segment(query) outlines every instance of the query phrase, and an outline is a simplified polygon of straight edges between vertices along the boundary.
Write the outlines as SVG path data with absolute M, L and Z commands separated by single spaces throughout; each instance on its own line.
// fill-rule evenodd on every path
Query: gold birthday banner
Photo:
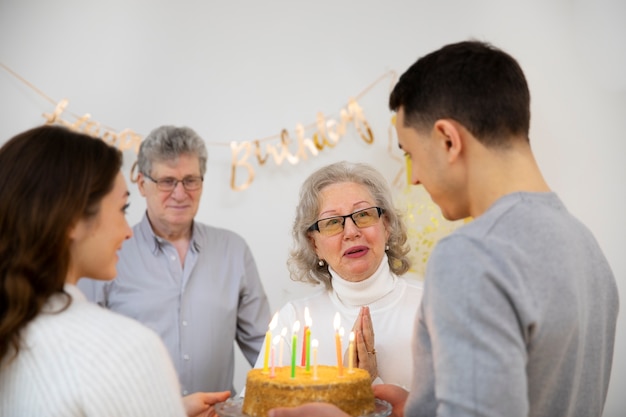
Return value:
M 314 123 L 308 125 L 296 124 L 294 139 L 285 128 L 280 134 L 253 141 L 207 142 L 208 146 L 229 146 L 231 151 L 231 169 L 230 188 L 236 191 L 243 191 L 251 185 L 255 177 L 255 170 L 252 164 L 253 159 L 260 166 L 264 166 L 271 157 L 274 163 L 280 166 L 285 160 L 294 165 L 308 158 L 309 154 L 314 157 L 325 148 L 333 148 L 347 134 L 348 126 L 353 125 L 359 136 L 366 144 L 374 143 L 374 135 L 361 107 L 357 101 L 366 94 L 377 84 L 386 78 L 390 78 L 390 91 L 397 78 L 395 71 L 388 71 L 376 80 L 354 98 L 350 99 L 345 107 L 340 110 L 338 119 L 325 117 L 323 113 L 319 112 Z M 44 113 L 45 124 L 61 125 L 75 131 L 99 138 L 122 151 L 131 150 L 137 155 L 143 136 L 130 129 L 117 130 L 106 126 L 92 119 L 88 112 L 81 116 L 67 111 L 69 100 L 55 101 L 5 65 L 0 63 L 1 67 L 25 84 L 43 98 L 55 105 L 53 113 Z M 130 180 L 136 182 L 136 160 L 131 167 Z M 243 170 L 245 176 L 243 182 L 238 182 L 237 175 Z M 76 121 L 69 121 L 64 117 L 69 114 Z M 306 131 L 313 131 L 308 138 Z M 391 154 L 391 142 L 388 148 Z M 290 150 L 295 146 L 295 152 Z
M 230 185 L 233 190 L 240 191 L 247 189 L 252 183 L 255 177 L 254 160 L 260 166 L 265 165 L 271 157 L 275 165 L 281 165 L 285 160 L 294 165 L 308 158 L 309 154 L 314 157 L 325 148 L 333 148 L 346 133 L 349 126 L 353 125 L 358 135 L 366 144 L 374 143 L 374 136 L 358 100 L 377 84 L 386 78 L 391 78 L 389 90 L 395 85 L 396 75 L 392 70 L 380 77 L 347 104 L 339 113 L 339 118 L 326 118 L 321 112 L 317 114 L 316 121 L 309 125 L 296 124 L 295 137 L 291 137 L 287 130 L 283 129 L 280 134 L 258 140 L 225 143 L 221 142 L 206 142 L 209 146 L 229 146 L 231 151 L 231 174 Z M 388 142 L 387 151 L 392 158 L 399 161 L 400 168 L 392 182 L 397 207 L 404 215 L 407 225 L 407 243 L 411 246 L 412 272 L 423 277 L 427 260 L 436 242 L 464 222 L 462 221 L 451 222 L 443 218 L 439 209 L 432 201 L 423 188 L 410 186 L 410 162 L 396 156 L 392 152 L 394 140 L 394 121 L 392 116 L 388 128 Z M 70 129 L 99 138 L 123 151 L 131 150 L 137 155 L 143 136 L 130 129 L 118 131 L 92 120 L 90 114 L 80 116 L 67 111 L 70 102 L 66 98 L 58 102 L 51 99 L 30 83 L 1 63 L 3 68 L 55 106 L 54 111 L 49 114 L 44 113 L 45 123 L 63 125 Z M 243 182 L 237 183 L 237 171 L 243 170 L 246 175 Z M 136 182 L 135 174 L 136 162 L 131 167 L 131 181 Z M 63 117 L 68 114 L 76 120 L 72 123 Z M 312 132 L 308 138 L 306 132 Z M 292 153 L 290 147 L 296 148 Z

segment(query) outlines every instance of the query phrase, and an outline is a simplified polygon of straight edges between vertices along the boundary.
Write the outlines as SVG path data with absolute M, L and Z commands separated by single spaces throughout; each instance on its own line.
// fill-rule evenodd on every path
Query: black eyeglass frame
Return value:
M 178 183 L 182 183 L 183 187 L 186 191 L 196 191 L 202 187 L 203 180 L 203 176 L 186 177 L 181 180 L 174 178 L 169 177 L 165 178 L 157 179 L 152 178 L 149 174 L 142 173 L 144 177 L 148 178 L 150 180 L 156 184 L 157 188 L 161 191 L 170 192 L 176 189 Z M 200 187 L 193 189 L 187 189 L 186 181 L 192 179 L 197 179 L 200 178 Z M 162 184 L 158 183 L 164 179 L 170 179 L 174 181 L 174 186 L 170 189 L 162 189 Z
M 337 218 L 342 218 L 342 231 L 345 227 L 345 223 L 347 218 L 351 218 L 355 225 L 360 228 L 357 223 L 353 216 L 360 213 L 371 209 L 376 208 L 378 215 L 379 220 L 383 216 L 384 210 L 380 207 L 375 206 L 369 207 L 364 209 L 358 210 L 350 214 L 346 215 L 331 216 L 323 219 L 318 220 L 308 228 L 308 231 L 317 231 L 321 233 L 319 227 L 319 222 L 330 219 Z M 370 226 L 365 226 L 368 227 Z

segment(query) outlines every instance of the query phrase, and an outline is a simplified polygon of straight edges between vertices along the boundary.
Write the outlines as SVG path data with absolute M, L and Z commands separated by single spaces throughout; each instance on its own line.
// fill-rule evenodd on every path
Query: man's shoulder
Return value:
M 234 231 L 221 227 L 219 227 L 203 223 L 198 221 L 194 221 L 194 234 L 198 232 L 204 235 L 219 236 L 220 238 L 238 240 L 244 241 L 244 239 L 241 235 Z
M 245 251 L 249 246 L 246 240 L 241 235 L 234 231 L 224 228 L 210 225 L 199 222 L 194 222 L 193 237 L 192 239 L 202 246 L 206 247 L 208 246 L 213 247 L 218 246 L 226 250 L 241 250 Z

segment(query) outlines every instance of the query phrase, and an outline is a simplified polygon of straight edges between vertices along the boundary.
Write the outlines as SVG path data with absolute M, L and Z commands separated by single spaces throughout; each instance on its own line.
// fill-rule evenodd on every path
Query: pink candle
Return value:
M 283 366 L 283 362 L 284 342 L 287 331 L 287 327 L 283 327 L 281 331 L 280 337 L 280 341 L 278 359 L 278 366 L 281 367 Z
M 272 346 L 271 347 L 271 367 L 270 378 L 274 378 L 275 376 L 275 362 L 276 346 L 280 340 L 282 336 L 278 335 L 274 337 Z

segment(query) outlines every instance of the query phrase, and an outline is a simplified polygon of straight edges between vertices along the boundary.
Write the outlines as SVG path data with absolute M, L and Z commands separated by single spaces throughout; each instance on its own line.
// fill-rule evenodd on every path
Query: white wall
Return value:
M 548 181 L 575 214 L 593 229 L 617 276 L 623 305 L 626 298 L 626 224 L 624 215 L 626 166 L 622 161 L 626 152 L 622 125 L 626 115 L 625 2 L 616 0 L 500 1 L 371 1 L 367 0 L 269 1 L 61 0 L 0 0 L 0 60 L 54 100 L 68 98 L 70 112 L 81 115 L 89 112 L 94 120 L 119 131 L 127 127 L 143 135 L 160 124 L 190 125 L 209 143 L 210 162 L 198 220 L 233 229 L 245 237 L 251 245 L 274 310 L 303 288 L 289 282 L 284 265 L 290 241 L 289 231 L 300 183 L 315 168 L 342 159 L 372 162 L 391 180 L 401 167 L 387 151 L 388 112 L 386 105 L 389 82 L 378 83 L 360 102 L 377 138 L 373 145 L 365 145 L 351 129 L 337 147 L 299 164 L 255 166 L 256 178 L 248 190 L 236 193 L 229 188 L 230 154 L 226 143 L 274 136 L 284 127 L 292 133 L 297 123 L 312 124 L 318 111 L 335 117 L 350 97 L 357 94 L 388 70 L 404 71 L 416 58 L 447 43 L 474 37 L 494 43 L 517 57 L 528 76 L 532 94 L 532 144 Z M 42 113 L 52 111 L 53 105 L 0 67 L 0 143 L 19 132 L 43 122 Z M 626 402 L 622 394 L 626 385 L 626 332 L 622 309 L 618 329 L 614 366 L 605 417 L 621 415 Z M 128 220 L 135 223 L 145 207 L 135 191 Z M 247 366 L 238 362 L 237 387 L 243 383 Z

